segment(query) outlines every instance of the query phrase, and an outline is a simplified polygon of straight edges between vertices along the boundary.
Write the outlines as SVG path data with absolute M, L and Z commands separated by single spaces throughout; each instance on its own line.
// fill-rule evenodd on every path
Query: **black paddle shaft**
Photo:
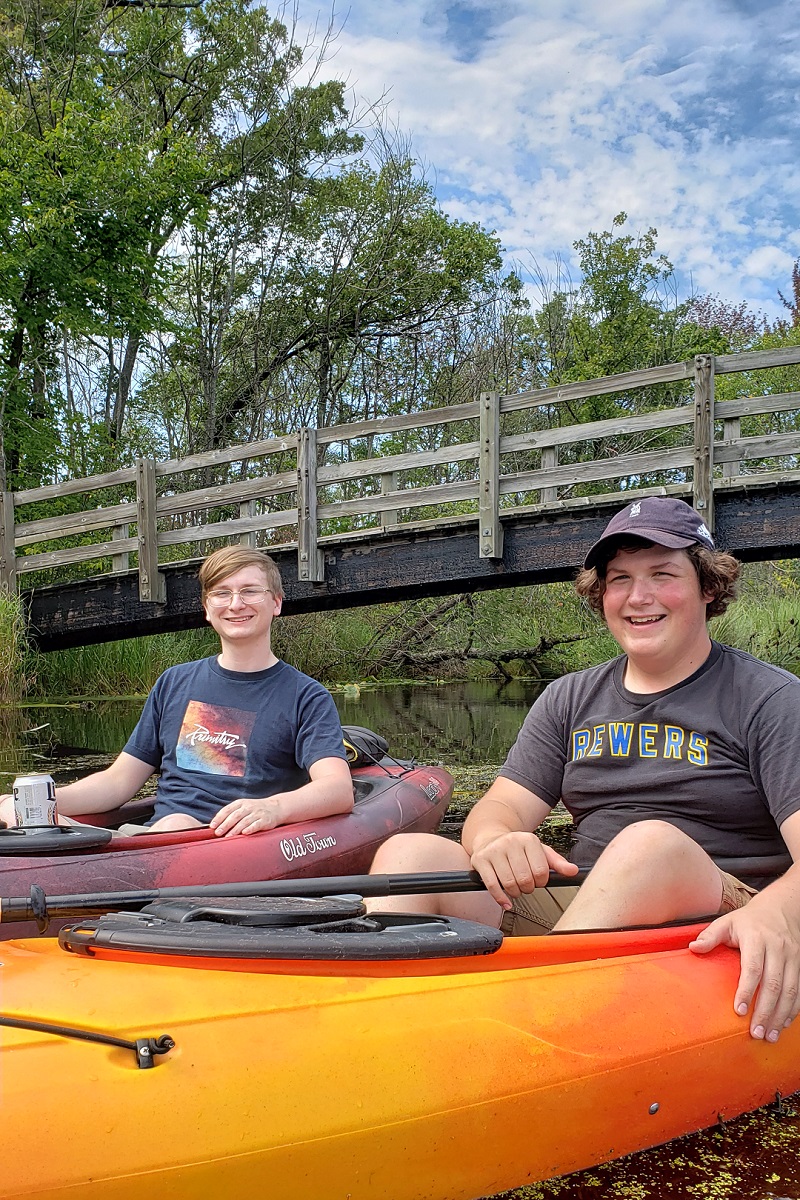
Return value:
M 33 919 L 41 925 L 49 920 L 84 916 L 109 911 L 137 910 L 160 899 L 174 897 L 236 897 L 257 896 L 280 897 L 318 897 L 354 894 L 363 897 L 429 894 L 480 890 L 485 888 L 480 876 L 476 871 L 432 873 L 346 876 L 242 882 L 160 888 L 133 892 L 97 893 L 48 897 L 39 886 L 32 887 L 30 896 L 0 899 L 0 924 Z M 776 877 L 793 864 L 788 855 L 740 859 L 716 859 L 719 868 L 740 878 Z M 582 882 L 588 872 L 582 869 L 574 876 L 550 875 L 548 887 L 569 886 Z

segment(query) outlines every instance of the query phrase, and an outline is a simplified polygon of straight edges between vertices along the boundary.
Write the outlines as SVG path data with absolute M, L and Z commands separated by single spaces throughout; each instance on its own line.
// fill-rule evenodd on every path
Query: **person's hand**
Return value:
M 277 795 L 269 798 L 240 798 L 223 807 L 210 821 L 210 827 L 217 836 L 246 835 L 270 830 L 283 823 L 281 816 L 280 799 Z
M 0 828 L 11 828 L 16 826 L 16 815 L 14 807 L 14 799 L 13 794 L 2 794 L 0 797 Z
M 473 851 L 471 858 L 471 867 L 479 872 L 488 892 L 504 910 L 512 908 L 512 898 L 533 892 L 535 887 L 546 887 L 551 870 L 566 876 L 575 875 L 579 869 L 551 847 L 543 844 L 535 834 L 524 832 L 508 832 L 488 841 Z
M 800 1010 L 800 920 L 790 905 L 765 893 L 753 898 L 746 906 L 716 919 L 689 946 L 694 953 L 703 954 L 722 944 L 739 950 L 741 957 L 740 975 L 734 999 L 734 1009 L 741 1017 L 750 1013 L 750 1032 L 753 1037 L 774 1043 Z

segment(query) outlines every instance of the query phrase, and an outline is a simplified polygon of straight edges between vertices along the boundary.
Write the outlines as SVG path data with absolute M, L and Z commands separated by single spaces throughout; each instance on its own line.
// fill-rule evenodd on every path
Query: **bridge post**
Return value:
M 381 487 L 381 495 L 386 495 L 398 490 L 399 472 L 391 472 L 380 475 Z M 382 512 L 381 517 L 381 526 L 384 530 L 389 526 L 397 524 L 398 522 L 399 513 L 397 509 L 387 509 Z
M 115 573 L 124 573 L 129 570 L 130 562 L 130 557 L 128 551 L 112 556 L 112 571 Z M 124 524 L 112 527 L 112 542 L 127 540 L 129 536 L 129 523 Z
M 712 354 L 700 354 L 694 358 L 694 396 L 695 404 L 693 492 L 695 509 L 702 514 L 705 524 L 713 535 L 714 529 L 713 455 L 714 437 L 714 382 L 715 360 Z
M 499 559 L 503 554 L 503 531 L 499 516 L 500 405 L 500 392 L 494 391 L 481 394 L 479 407 L 480 417 L 479 446 L 479 537 L 480 557 Z
M 543 469 L 548 469 L 558 467 L 558 459 L 559 447 L 556 445 L 543 447 L 541 453 L 541 465 Z M 554 502 L 558 500 L 558 491 L 557 487 L 544 487 L 539 490 L 539 503 L 544 504 Z
M 298 441 L 297 496 L 298 520 L 298 582 L 324 582 L 324 558 L 317 545 L 317 448 L 316 429 L 305 427 L 299 431 Z
M 136 465 L 138 568 L 139 578 L 139 601 L 161 604 L 166 604 L 166 584 L 164 575 L 158 569 L 158 555 L 155 463 L 149 459 L 137 459 Z
M 16 557 L 15 546 L 15 517 L 13 497 L 13 492 L 2 491 L 0 509 L 0 585 L 12 593 L 16 591 L 17 581 L 15 562 Z
M 239 503 L 239 514 L 240 518 L 246 518 L 256 516 L 256 505 L 254 500 L 247 500 Z M 252 549 L 257 549 L 257 535 L 255 531 L 251 531 L 240 534 L 239 539 L 239 544 Z

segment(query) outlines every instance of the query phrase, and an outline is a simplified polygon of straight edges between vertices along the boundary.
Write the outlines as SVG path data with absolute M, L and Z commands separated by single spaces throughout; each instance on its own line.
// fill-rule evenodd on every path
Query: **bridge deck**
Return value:
M 623 497 L 608 500 L 503 517 L 503 557 L 489 559 L 478 556 L 476 520 L 457 520 L 408 533 L 371 531 L 354 538 L 327 539 L 323 544 L 325 581 L 317 583 L 299 580 L 295 547 L 274 550 L 286 589 L 285 614 L 334 609 L 464 591 L 561 581 L 573 578 L 590 544 L 596 539 Z M 162 567 L 166 581 L 166 604 L 140 601 L 137 572 L 94 578 L 70 584 L 39 588 L 27 594 L 31 634 L 42 651 L 204 625 L 196 576 L 198 559 Z M 784 484 L 718 491 L 716 495 L 716 539 L 719 546 L 749 561 L 800 556 L 800 480 Z M 686 494 L 685 488 L 672 487 L 670 493 Z
M 569 579 L 612 511 L 637 494 L 679 494 L 693 503 L 722 545 L 746 558 L 789 557 L 800 553 L 797 506 L 800 476 L 800 345 L 736 355 L 698 355 L 692 360 L 549 389 L 509 395 L 486 391 L 474 402 L 296 433 L 163 462 L 144 459 L 103 475 L 0 495 L 0 586 L 26 583 L 32 633 L 43 650 L 201 624 L 196 575 L 197 558 L 231 539 L 267 549 L 279 561 L 287 588 L 286 612 L 343 607 L 393 599 Z M 611 397 L 599 410 L 614 415 L 596 419 L 595 397 Z

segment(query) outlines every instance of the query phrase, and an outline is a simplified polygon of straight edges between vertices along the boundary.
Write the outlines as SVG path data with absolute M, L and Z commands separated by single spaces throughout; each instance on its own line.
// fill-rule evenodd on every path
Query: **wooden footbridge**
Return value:
M 0 583 L 24 591 L 32 637 L 45 650 L 202 625 L 196 570 L 203 553 L 232 539 L 266 548 L 281 567 L 287 594 L 284 612 L 298 612 L 570 578 L 613 511 L 632 498 L 652 494 L 681 495 L 703 513 L 720 546 L 747 560 L 800 556 L 800 369 L 800 347 L 722 356 L 700 355 L 692 360 L 550 389 L 507 395 L 489 391 L 474 402 L 314 430 L 160 463 L 144 459 L 108 474 L 1 495 Z

